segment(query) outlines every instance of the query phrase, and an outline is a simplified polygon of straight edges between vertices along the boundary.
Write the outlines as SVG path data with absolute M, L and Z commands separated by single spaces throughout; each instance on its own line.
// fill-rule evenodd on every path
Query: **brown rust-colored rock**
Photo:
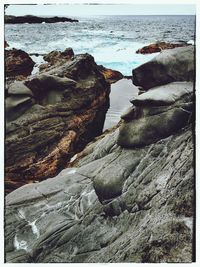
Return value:
M 74 52 L 72 48 L 66 48 L 63 52 L 54 50 L 47 54 L 43 57 L 45 61 L 49 62 L 47 63 L 41 64 L 39 68 L 40 68 L 40 72 L 41 71 L 45 69 L 47 70 L 49 67 L 57 65 L 61 65 L 67 61 L 73 58 L 74 56 Z
M 136 53 L 143 54 L 149 54 L 159 52 L 163 50 L 176 48 L 177 47 L 183 47 L 188 45 L 185 43 L 172 43 L 160 42 L 156 42 L 158 43 L 154 43 L 137 50 Z
M 33 67 L 35 63 L 30 57 L 27 53 L 21 50 L 15 49 L 14 48 L 11 50 L 5 50 L 5 61 L 6 73 L 6 77 L 12 77 L 21 76 L 26 77 L 32 73 Z
M 6 192 L 9 192 L 24 184 L 45 179 L 56 175 L 67 163 L 73 155 L 79 151 L 91 140 L 102 132 L 106 112 L 109 105 L 109 98 L 110 86 L 98 69 L 93 57 L 87 54 L 82 54 L 70 59 L 59 65 L 52 66 L 48 72 L 43 71 L 42 74 L 31 76 L 24 81 L 18 82 L 8 85 L 6 101 L 10 104 L 6 108 L 6 117 L 7 121 L 6 134 Z M 29 103 L 24 102 L 28 97 Z
M 107 81 L 111 84 L 117 82 L 117 81 L 122 79 L 123 77 L 122 73 L 121 73 L 118 71 L 106 68 L 104 66 L 100 65 L 98 66 L 100 71 L 104 76 L 106 80 Z

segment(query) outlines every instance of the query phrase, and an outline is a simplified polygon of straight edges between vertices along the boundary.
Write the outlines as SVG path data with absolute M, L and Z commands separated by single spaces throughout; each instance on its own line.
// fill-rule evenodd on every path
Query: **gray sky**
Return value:
M 195 5 L 159 5 L 157 4 L 145 5 L 117 4 L 113 5 L 103 5 L 105 4 L 97 5 L 70 4 L 62 4 L 44 5 L 10 5 L 6 10 L 6 14 L 13 15 L 24 15 L 31 14 L 29 15 L 61 16 L 78 16 L 101 15 L 186 15 L 195 15 Z

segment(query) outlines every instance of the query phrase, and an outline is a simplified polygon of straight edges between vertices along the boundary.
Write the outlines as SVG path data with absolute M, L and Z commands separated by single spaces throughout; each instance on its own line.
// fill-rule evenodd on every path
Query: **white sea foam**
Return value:
M 101 17 L 87 17 L 77 18 L 81 21 L 79 23 L 31 24 L 5 25 L 5 38 L 9 45 L 16 48 L 21 49 L 29 53 L 48 53 L 53 50 L 58 50 L 62 51 L 67 47 L 72 47 L 75 53 L 89 53 L 93 55 L 98 64 L 121 71 L 125 75 L 131 75 L 132 69 L 142 64 L 155 56 L 155 54 L 147 55 L 136 54 L 135 51 L 147 44 L 161 40 L 170 42 L 190 39 L 189 43 L 194 44 L 194 17 L 188 16 L 178 16 L 170 17 L 164 16 L 160 17 L 148 16 L 122 16 L 109 16 Z

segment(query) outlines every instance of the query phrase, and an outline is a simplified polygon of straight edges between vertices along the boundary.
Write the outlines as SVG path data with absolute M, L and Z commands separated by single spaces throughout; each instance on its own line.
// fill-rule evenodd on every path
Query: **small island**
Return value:
M 29 24 L 38 23 L 49 23 L 66 22 L 79 22 L 78 20 L 65 17 L 56 17 L 58 16 L 50 17 L 39 17 L 31 15 L 21 16 L 16 16 L 6 15 L 5 18 L 5 24 L 14 24 L 31 23 Z

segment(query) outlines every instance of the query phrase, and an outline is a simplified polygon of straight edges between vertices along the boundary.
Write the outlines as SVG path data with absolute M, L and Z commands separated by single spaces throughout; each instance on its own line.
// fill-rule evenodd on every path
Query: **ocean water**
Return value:
M 5 25 L 5 38 L 11 47 L 19 48 L 29 53 L 37 53 L 41 54 L 48 53 L 53 50 L 58 50 L 62 51 L 68 47 L 72 47 L 75 53 L 89 53 L 94 56 L 96 62 L 110 68 L 121 71 L 125 75 L 131 75 L 133 69 L 153 58 L 156 54 L 147 55 L 135 54 L 137 49 L 154 42 L 161 41 L 172 42 L 183 41 L 187 42 L 195 39 L 195 16 L 186 16 L 180 15 L 178 16 L 103 16 L 75 17 L 80 21 L 77 23 L 33 24 Z M 104 130 L 114 126 L 119 120 L 121 115 L 130 105 L 129 99 L 138 94 L 138 89 L 132 84 L 131 80 L 124 79 L 111 86 L 110 103 L 110 107 L 107 114 L 104 126 Z M 42 62 L 42 56 L 32 58 L 36 62 Z M 34 73 L 39 70 L 36 66 Z
M 135 51 L 143 46 L 156 41 L 185 41 L 194 40 L 195 16 L 184 16 L 180 15 L 178 16 L 103 16 L 77 17 L 79 23 L 73 23 L 37 24 L 5 25 L 5 38 L 11 47 L 19 48 L 29 53 L 47 53 L 53 50 L 63 50 L 68 47 L 72 47 L 75 53 L 89 53 L 93 55 L 97 63 L 120 71 L 125 75 L 131 75 L 131 70 L 155 56 L 156 55 L 144 55 L 136 54 Z

